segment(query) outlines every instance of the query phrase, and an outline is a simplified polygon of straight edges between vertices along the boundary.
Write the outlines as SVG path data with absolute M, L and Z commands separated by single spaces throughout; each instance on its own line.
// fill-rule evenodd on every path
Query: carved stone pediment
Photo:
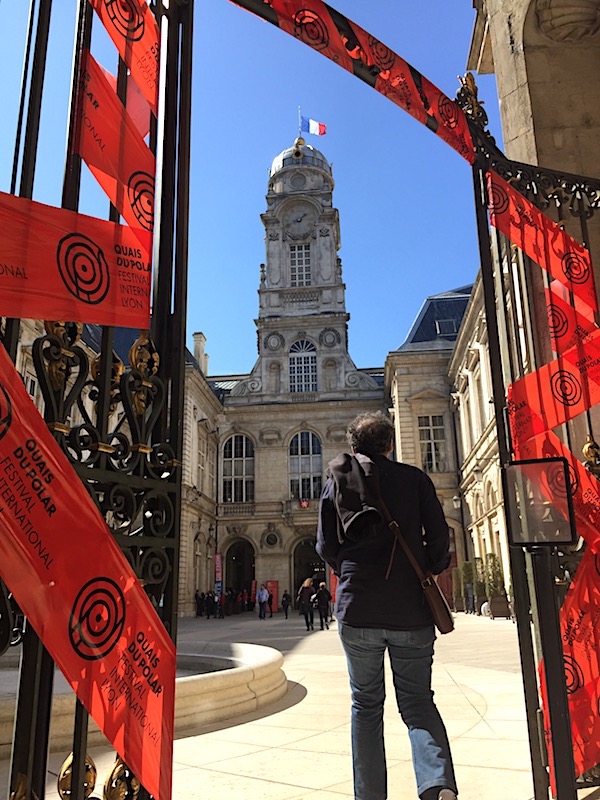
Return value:
M 540 31 L 547 38 L 555 42 L 572 43 L 579 43 L 586 39 L 594 37 L 600 30 L 600 0 L 537 0 L 536 9 Z
M 281 440 L 281 434 L 279 429 L 275 428 L 265 428 L 260 431 L 259 435 L 259 439 L 263 444 L 268 445 L 273 445 L 278 444 Z
M 346 426 L 341 424 L 333 424 L 328 427 L 326 433 L 326 439 L 331 442 L 344 442 L 346 438 Z

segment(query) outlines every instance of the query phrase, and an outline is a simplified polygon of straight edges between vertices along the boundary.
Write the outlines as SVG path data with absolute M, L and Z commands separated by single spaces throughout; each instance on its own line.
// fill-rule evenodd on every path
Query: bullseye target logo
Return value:
M 138 6 L 133 0 L 104 0 L 105 7 L 109 18 L 116 31 L 122 36 L 129 41 L 137 41 L 143 37 L 145 26 L 144 19 Z
M 557 339 L 565 335 L 568 331 L 568 319 L 565 311 L 561 308 L 554 304 L 550 304 L 547 309 L 549 329 L 552 336 Z
M 0 384 L 0 439 L 2 439 L 9 429 L 12 421 L 12 404 L 9 396 L 6 390 L 2 384 Z
M 447 96 L 441 96 L 438 103 L 438 109 L 440 117 L 445 125 L 451 129 L 456 128 L 459 122 L 459 114 L 457 106 Z
M 91 239 L 82 233 L 71 233 L 62 238 L 59 242 L 57 252 L 57 263 L 62 280 L 70 293 L 83 302 L 93 305 L 101 303 L 105 298 L 109 290 L 110 280 L 108 265 L 102 249 Z
M 294 16 L 294 36 L 313 48 L 318 51 L 326 49 L 329 45 L 329 37 L 326 25 L 316 13 L 309 9 L 304 9 L 296 12 Z
M 566 277 L 573 283 L 578 284 L 586 283 L 590 277 L 589 262 L 582 256 L 575 252 L 566 252 L 561 259 L 563 272 Z
M 573 694 L 584 686 L 584 676 L 583 671 L 574 658 L 568 655 L 563 655 L 565 672 L 565 676 L 566 690 L 568 694 Z
M 142 171 L 136 171 L 130 177 L 128 183 L 128 198 L 134 214 L 139 223 L 145 230 L 152 231 L 154 223 L 154 202 L 155 184 L 154 179 L 149 173 Z
M 501 214 L 507 211 L 509 204 L 509 198 L 505 189 L 497 184 L 492 184 L 488 192 L 488 207 L 490 211 L 495 214 Z
M 125 621 L 125 598 L 119 586 L 110 578 L 96 578 L 87 582 L 82 588 L 76 598 L 69 621 L 69 637 L 74 650 L 84 659 L 92 661 L 104 658 L 113 650 L 121 636 Z
M 559 370 L 550 378 L 551 390 L 554 397 L 557 401 L 566 406 L 575 406 L 581 401 L 583 392 L 582 387 L 576 376 L 566 370 Z
M 579 488 L 579 482 L 577 474 L 574 468 L 569 464 L 567 465 L 568 477 L 568 484 L 565 474 L 564 466 L 555 463 L 548 466 L 547 473 L 547 478 L 548 484 L 553 493 L 558 497 L 567 498 L 569 491 L 572 497 L 576 494 Z
M 388 71 L 393 67 L 396 60 L 396 54 L 374 37 L 369 36 L 368 41 L 369 46 L 371 49 L 372 56 L 375 63 L 382 71 Z

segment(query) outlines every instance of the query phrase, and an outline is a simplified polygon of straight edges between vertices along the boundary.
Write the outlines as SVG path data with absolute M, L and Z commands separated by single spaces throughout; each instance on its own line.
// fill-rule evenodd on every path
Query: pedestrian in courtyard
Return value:
M 196 590 L 195 597 L 196 617 L 202 617 L 204 612 L 205 595 L 203 591 L 202 593 L 198 590 Z
M 206 619 L 209 619 L 214 612 L 214 596 L 212 591 L 208 591 L 205 597 L 205 601 Z
M 315 594 L 312 578 L 307 578 L 303 583 L 298 593 L 297 598 L 300 611 L 304 616 L 307 631 L 314 630 L 314 614 L 312 602 L 313 595 Z
M 394 547 L 395 537 L 379 511 L 382 499 L 422 568 L 438 574 L 449 566 L 449 529 L 431 479 L 418 468 L 389 460 L 394 440 L 394 426 L 382 412 L 368 412 L 357 417 L 348 427 L 348 439 L 353 455 L 344 454 L 330 462 L 327 481 L 320 500 L 317 551 L 338 574 L 335 611 L 348 666 L 352 697 L 351 730 L 355 800 L 384 800 L 387 796 L 387 775 L 383 733 L 384 685 L 384 655 L 389 652 L 398 708 L 409 734 L 418 794 L 421 800 L 456 800 L 457 788 L 447 734 L 430 689 L 435 633 L 433 619 L 416 574 L 401 547 Z M 352 479 L 358 496 L 365 501 L 357 514 L 350 503 L 344 508 L 345 491 Z
M 288 619 L 288 614 L 289 608 L 292 602 L 292 598 L 287 589 L 286 588 L 282 596 L 281 602 L 282 608 L 285 614 L 285 618 Z
M 319 613 L 320 625 L 320 629 L 324 631 L 324 625 L 329 630 L 328 618 L 329 616 L 329 604 L 331 600 L 331 595 L 324 582 L 320 582 L 319 588 L 314 596 L 313 604 L 317 609 Z
M 268 597 L 268 593 L 266 588 L 264 584 L 262 584 L 256 594 L 256 599 L 259 605 L 259 620 L 263 620 L 266 619 L 266 608 Z
M 274 597 L 272 592 L 268 592 L 268 598 L 267 602 L 269 610 L 269 617 L 272 618 L 273 614 L 273 603 Z

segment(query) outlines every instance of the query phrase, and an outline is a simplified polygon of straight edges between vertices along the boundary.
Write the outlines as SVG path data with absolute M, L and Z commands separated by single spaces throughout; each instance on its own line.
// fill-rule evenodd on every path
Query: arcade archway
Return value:
M 317 554 L 315 549 L 316 539 L 312 537 L 300 541 L 295 548 L 293 560 L 293 588 L 294 596 L 296 595 L 303 581 L 307 578 L 313 578 L 315 585 L 325 580 L 325 565 Z
M 225 562 L 225 587 L 238 591 L 246 590 L 250 594 L 252 582 L 255 577 L 255 552 L 251 543 L 246 540 L 239 540 L 230 546 L 227 552 Z

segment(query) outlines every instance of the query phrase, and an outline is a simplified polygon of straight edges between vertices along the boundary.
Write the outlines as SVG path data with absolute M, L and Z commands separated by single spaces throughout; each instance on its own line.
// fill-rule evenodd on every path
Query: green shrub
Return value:
M 496 597 L 505 595 L 506 593 L 504 582 L 504 578 L 500 561 L 497 555 L 493 553 L 488 553 L 486 557 L 485 568 L 485 589 L 488 597 Z
M 459 567 L 454 567 L 451 572 L 452 580 L 452 596 L 455 598 L 462 597 L 463 593 L 463 589 L 461 577 L 461 571 Z

